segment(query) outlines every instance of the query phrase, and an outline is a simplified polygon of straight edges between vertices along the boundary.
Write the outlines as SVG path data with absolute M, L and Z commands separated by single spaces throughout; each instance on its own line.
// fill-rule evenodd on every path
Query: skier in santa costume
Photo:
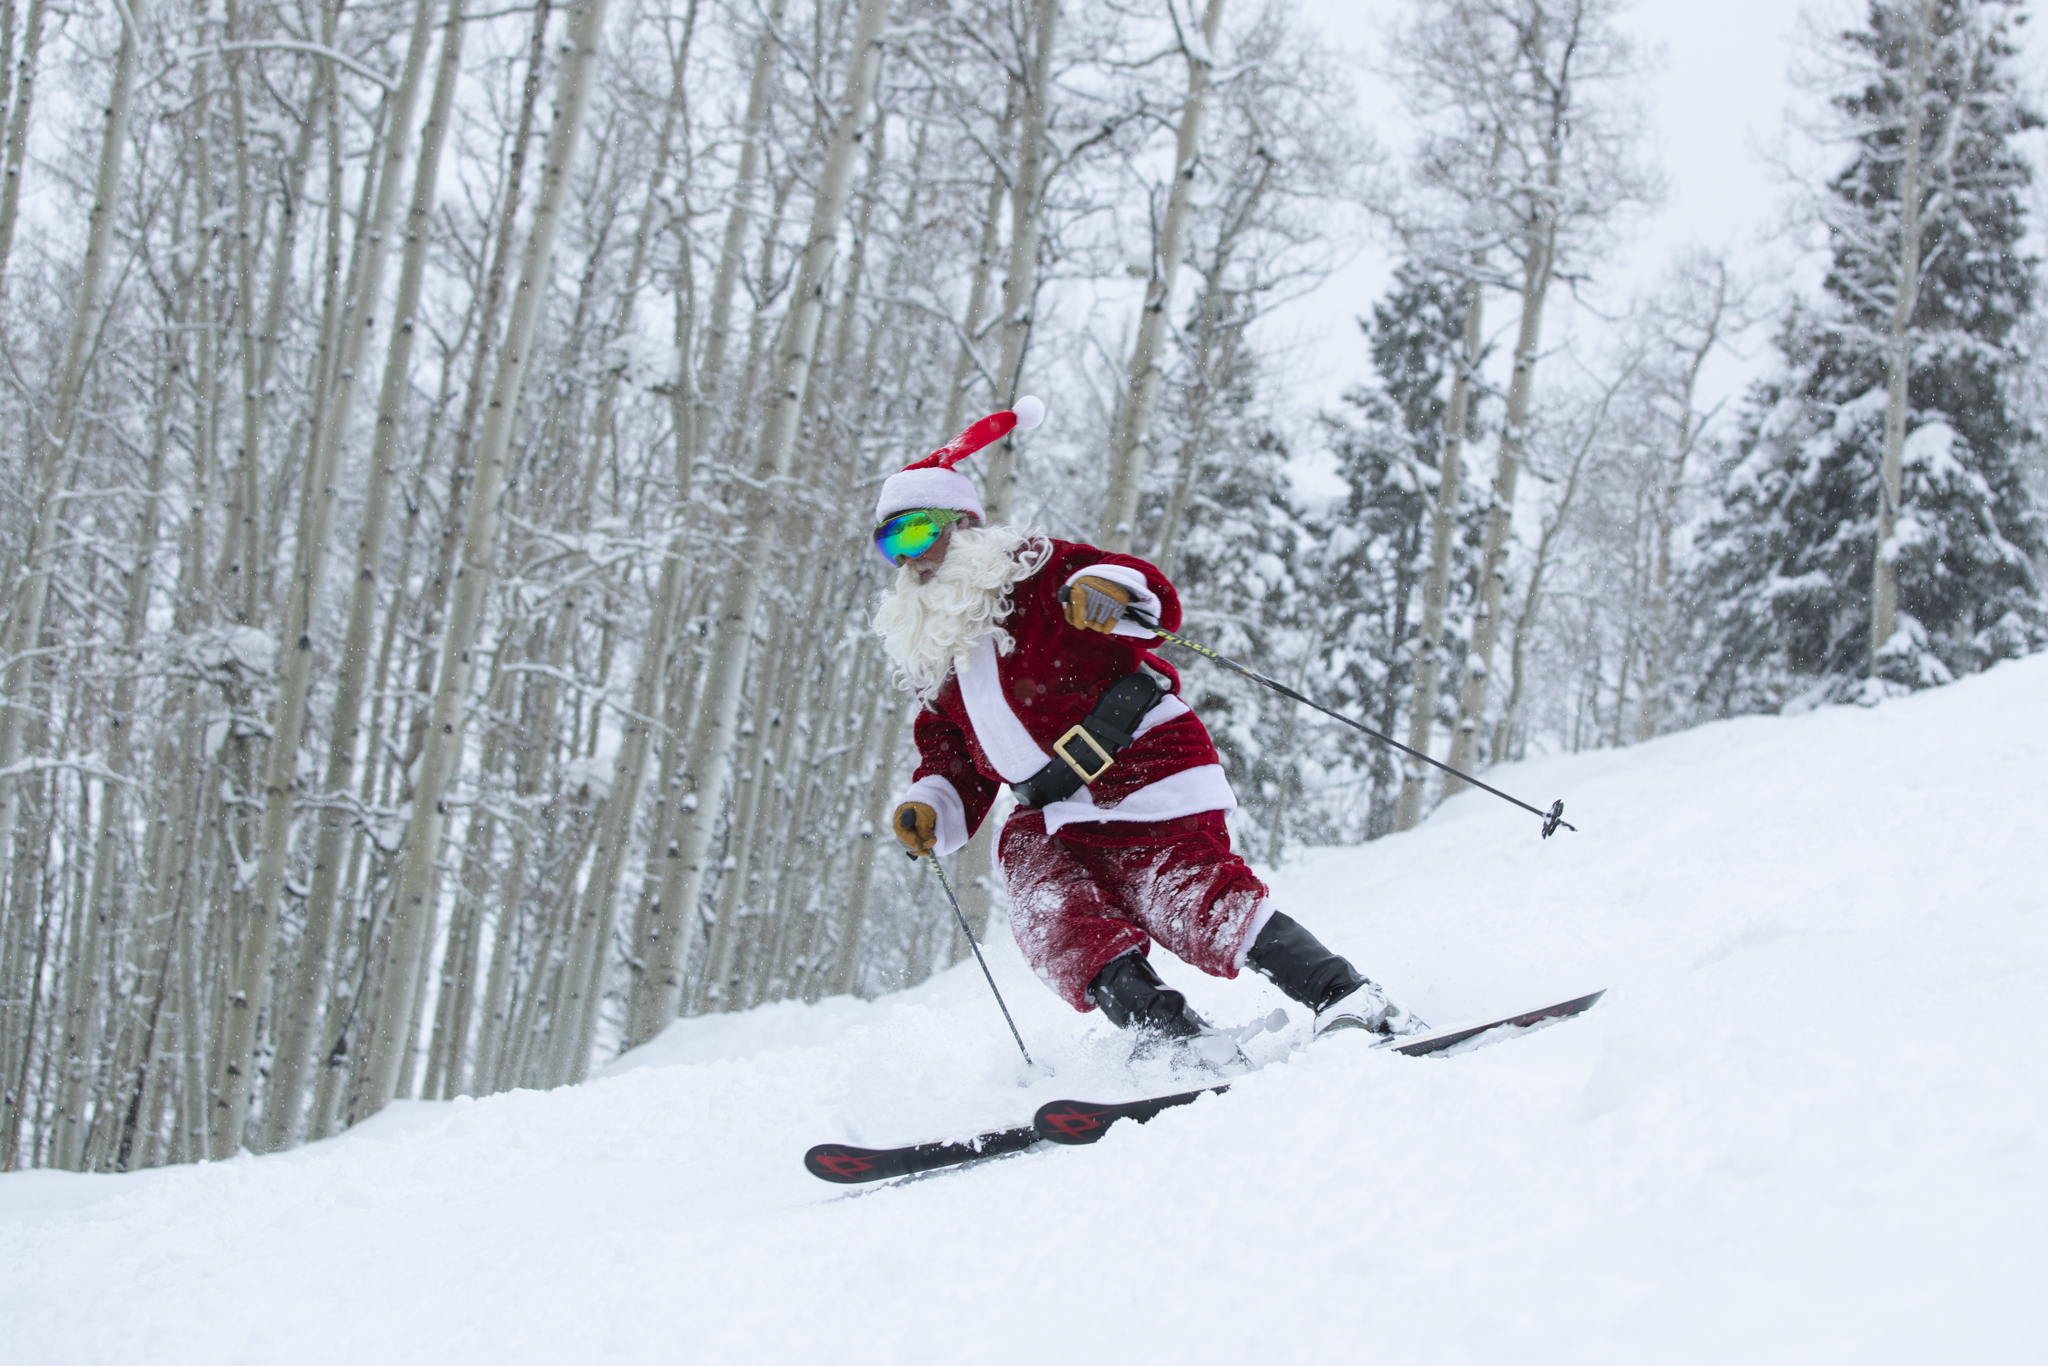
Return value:
M 1231 847 L 1224 817 L 1236 803 L 1206 728 L 1179 696 L 1176 671 L 1149 651 L 1160 639 L 1133 616 L 1176 631 L 1182 618 L 1175 590 L 1155 566 L 1135 557 L 985 523 L 982 503 L 957 462 L 1015 429 L 1028 430 L 1043 420 L 1044 404 L 1028 396 L 884 481 L 876 510 L 875 545 L 898 572 L 873 621 L 903 683 L 921 704 L 913 730 L 920 761 L 890 820 L 892 832 L 916 856 L 952 854 L 970 840 L 1006 783 L 1019 804 L 999 835 L 998 857 L 1012 901 L 1012 929 L 1029 964 L 1052 989 L 1078 1011 L 1094 1008 L 1138 1036 L 1141 1053 L 1211 1033 L 1147 960 L 1155 941 L 1199 971 L 1230 979 L 1248 965 L 1316 1014 L 1316 1033 L 1344 1027 L 1398 1035 L 1420 1027 L 1373 983 L 1274 905 L 1266 887 Z

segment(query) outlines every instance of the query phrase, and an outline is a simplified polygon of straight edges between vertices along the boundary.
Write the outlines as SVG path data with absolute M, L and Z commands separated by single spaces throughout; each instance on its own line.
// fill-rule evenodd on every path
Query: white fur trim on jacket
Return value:
M 1048 834 L 1055 834 L 1064 824 L 1079 822 L 1157 822 L 1210 811 L 1230 812 L 1236 808 L 1235 796 L 1220 765 L 1208 764 L 1181 770 L 1131 792 L 1112 808 L 1097 808 L 1089 789 L 1083 787 L 1070 798 L 1050 803 L 1041 808 Z
M 1098 564 L 1077 570 L 1069 576 L 1067 583 L 1070 587 L 1079 578 L 1091 576 L 1107 580 L 1127 589 L 1133 594 L 1132 604 L 1154 621 L 1158 620 L 1162 605 L 1157 595 L 1151 589 L 1143 573 L 1133 567 L 1111 564 Z M 1119 620 L 1112 634 L 1151 640 L 1156 634 L 1128 620 Z
M 966 845 L 969 839 L 963 802 L 949 780 L 937 774 L 931 774 L 919 779 L 899 798 L 898 805 L 908 802 L 921 802 L 932 807 L 937 815 L 935 853 L 942 856 L 953 854 Z
M 992 764 L 1007 783 L 1021 782 L 1043 767 L 1052 757 L 1037 744 L 1004 695 L 998 657 L 993 639 L 985 636 L 955 668 L 962 699 L 977 739 Z

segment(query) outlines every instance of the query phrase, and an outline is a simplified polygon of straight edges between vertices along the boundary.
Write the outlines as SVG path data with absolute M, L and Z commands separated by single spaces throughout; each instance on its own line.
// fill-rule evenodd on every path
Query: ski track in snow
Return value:
M 926 1139 L 1026 1119 L 1044 1099 L 1134 1096 L 1174 1081 L 1129 1074 L 1104 1024 L 1076 1019 L 1035 982 L 1000 933 L 990 959 L 1028 1041 L 1058 1074 L 1028 1079 L 972 961 L 909 993 L 685 1022 L 583 1087 L 440 1104 L 403 1103 L 346 1136 L 283 1155 L 112 1177 L 34 1171 L 0 1176 L 0 1361 L 30 1364 L 910 1362 L 1082 1360 L 1471 1362 L 2040 1362 L 2045 1089 L 2038 1012 L 2048 937 L 2041 849 L 2048 748 L 2048 655 L 1885 706 L 1721 723 L 1632 749 L 1530 762 L 1488 776 L 1531 801 L 1562 793 L 1580 832 L 1539 841 L 1533 819 L 1479 793 L 1457 798 L 1417 831 L 1364 848 L 1313 851 L 1273 877 L 1285 906 L 1437 1025 L 1611 988 L 1584 1018 L 1457 1059 L 1406 1059 L 1328 1044 L 1086 1150 L 1048 1150 L 854 1196 L 805 1175 L 798 1158 L 812 1142 Z M 1217 983 L 1161 962 L 1212 1019 L 1248 1021 L 1281 1001 L 1261 980 Z

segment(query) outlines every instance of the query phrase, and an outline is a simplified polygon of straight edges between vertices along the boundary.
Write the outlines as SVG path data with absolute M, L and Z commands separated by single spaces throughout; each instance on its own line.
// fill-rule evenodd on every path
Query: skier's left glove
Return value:
M 1075 628 L 1111 634 L 1123 618 L 1125 608 L 1134 600 L 1134 594 L 1127 588 L 1110 580 L 1094 576 L 1083 576 L 1074 580 L 1068 587 L 1064 596 L 1064 609 L 1066 622 Z
M 894 812 L 891 822 L 892 832 L 913 856 L 923 856 L 931 854 L 935 848 L 937 840 L 937 813 L 935 808 L 926 803 L 913 801 L 900 804 Z

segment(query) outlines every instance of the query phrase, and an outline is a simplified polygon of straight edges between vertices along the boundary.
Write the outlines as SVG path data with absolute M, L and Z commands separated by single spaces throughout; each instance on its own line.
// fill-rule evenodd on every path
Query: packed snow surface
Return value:
M 1101 1020 L 1068 1014 L 997 935 L 991 964 L 1048 1076 L 1028 1077 L 972 960 L 912 992 L 685 1022 L 584 1087 L 398 1107 L 344 1137 L 283 1155 L 114 1177 L 31 1172 L 0 1176 L 0 1360 L 28 1363 L 175 1363 L 1182 1362 L 2017 1362 L 2043 1359 L 2043 1155 L 2048 656 L 1882 706 L 1721 723 L 1643 746 L 1497 769 L 1497 785 L 1543 803 L 1561 793 L 1580 830 L 1539 841 L 1535 819 L 1479 793 L 1454 799 L 1420 830 L 1363 848 L 1319 850 L 1274 873 L 1287 908 L 1439 1025 L 1609 987 L 1586 1017 L 1458 1058 L 1409 1060 L 1332 1040 L 1272 1063 L 1237 1088 L 1083 1148 L 1040 1151 L 857 1195 L 805 1175 L 799 1155 L 825 1138 L 872 1144 L 963 1133 L 1027 1117 L 1042 1100 L 1134 1096 L 1172 1079 L 1128 1071 Z M 1215 1019 L 1250 1020 L 1281 1002 L 1262 981 L 1215 982 L 1163 963 Z

